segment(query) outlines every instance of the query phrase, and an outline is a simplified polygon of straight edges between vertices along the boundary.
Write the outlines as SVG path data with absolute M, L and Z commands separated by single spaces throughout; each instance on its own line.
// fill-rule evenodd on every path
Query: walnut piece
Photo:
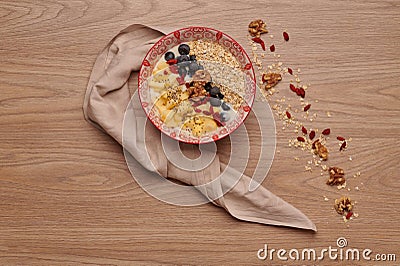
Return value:
M 268 30 L 266 29 L 266 25 L 264 21 L 260 19 L 250 22 L 248 29 L 248 30 L 251 36 L 256 37 L 260 37 L 260 35 L 264 33 L 268 33 Z
M 353 203 L 349 197 L 343 196 L 341 198 L 337 199 L 335 199 L 335 204 L 334 206 L 337 213 L 343 215 L 346 211 L 346 213 L 350 212 L 353 208 L 354 203 Z
M 210 82 L 211 80 L 211 74 L 206 70 L 197 70 L 194 74 L 192 78 L 192 81 L 199 81 Z
M 277 85 L 282 79 L 281 74 L 277 73 L 266 73 L 262 75 L 262 81 L 267 83 L 265 87 L 266 90 L 268 90 Z
M 346 181 L 344 175 L 344 170 L 340 168 L 336 167 L 330 167 L 329 170 L 330 178 L 328 179 L 327 184 L 332 186 L 335 185 L 343 185 Z
M 204 96 L 207 94 L 207 90 L 206 92 L 205 87 L 206 82 L 204 81 L 193 81 L 193 86 L 191 86 L 188 88 L 189 98 L 193 98 L 197 97 Z
M 320 141 L 321 140 L 317 140 L 312 144 L 312 148 L 315 149 L 315 153 L 319 155 L 319 157 L 323 159 L 323 160 L 327 160 L 328 159 L 328 155 L 329 151 L 328 150 Z

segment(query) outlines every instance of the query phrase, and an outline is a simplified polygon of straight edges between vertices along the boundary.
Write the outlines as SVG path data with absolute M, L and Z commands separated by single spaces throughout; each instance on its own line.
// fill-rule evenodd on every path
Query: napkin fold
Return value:
M 219 160 L 218 152 L 211 162 L 205 168 L 195 171 L 185 170 L 169 160 L 162 147 L 160 131 L 148 122 L 144 112 L 141 108 L 137 94 L 132 98 L 128 85 L 128 81 L 132 73 L 139 70 L 142 62 L 148 50 L 163 36 L 173 30 L 164 28 L 157 29 L 138 24 L 134 24 L 121 31 L 118 35 L 113 38 L 100 54 L 95 62 L 88 84 L 83 105 L 84 116 L 86 120 L 115 139 L 139 164 L 152 173 L 157 173 L 166 178 L 174 179 L 195 187 L 199 191 L 214 204 L 223 208 L 234 217 L 241 220 L 266 224 L 308 229 L 316 231 L 316 226 L 300 211 L 272 193 L 262 186 L 253 191 L 249 190 L 251 178 L 226 165 Z M 194 145 L 181 144 L 181 150 L 188 158 L 199 156 L 199 151 Z M 127 112 L 129 116 L 129 122 L 123 120 Z M 208 150 L 202 150 L 202 155 L 206 154 Z M 124 126 L 129 128 L 123 134 Z

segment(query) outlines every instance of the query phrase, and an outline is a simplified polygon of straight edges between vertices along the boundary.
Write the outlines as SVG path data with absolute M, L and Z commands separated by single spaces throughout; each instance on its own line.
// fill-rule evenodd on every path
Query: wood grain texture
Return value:
M 395 0 L 310 1 L 180 1 L 139 0 L 15 1 L 0 1 L 0 265 L 71 265 L 96 264 L 119 265 L 150 264 L 267 264 L 257 259 L 256 252 L 266 243 L 273 248 L 324 248 L 334 244 L 339 236 L 346 237 L 351 248 L 369 248 L 382 253 L 397 253 L 397 266 L 400 259 L 400 189 L 399 174 L 400 94 L 398 85 L 400 73 L 400 2 Z M 347 154 L 355 158 L 351 163 L 346 156 L 333 155 L 331 163 L 341 165 L 351 174 L 361 170 L 362 176 L 348 181 L 351 188 L 361 183 L 359 191 L 345 192 L 356 200 L 359 217 L 347 228 L 332 208 L 332 199 L 342 194 L 337 189 L 326 186 L 318 171 L 304 173 L 304 160 L 294 161 L 293 156 L 302 156 L 301 151 L 287 148 L 287 139 L 294 134 L 283 130 L 277 121 L 278 151 L 264 186 L 303 211 L 318 227 L 318 233 L 237 221 L 222 210 L 209 204 L 197 207 L 178 207 L 165 204 L 147 195 L 134 181 L 127 169 L 121 149 L 114 141 L 85 122 L 82 113 L 83 96 L 92 65 L 98 53 L 118 31 L 133 23 L 178 27 L 201 25 L 217 28 L 227 33 L 241 43 L 246 44 L 246 26 L 253 18 L 264 18 L 276 39 L 287 28 L 291 38 L 287 45 L 276 46 L 284 62 L 301 70 L 302 79 L 312 84 L 307 97 L 320 100 L 312 106 L 320 115 L 313 125 L 321 128 L 327 125 L 336 133 L 354 138 Z M 384 263 L 359 261 L 357 265 L 395 265 Z M 330 262 L 326 260 L 319 265 L 349 265 L 345 262 Z M 254 169 L 257 157 L 252 156 L 248 171 Z M 251 130 L 253 123 L 250 119 L 245 122 Z M 252 146 L 257 152 L 257 141 L 252 140 Z M 333 117 L 324 115 L 328 109 Z M 322 200 L 325 194 L 330 202 Z

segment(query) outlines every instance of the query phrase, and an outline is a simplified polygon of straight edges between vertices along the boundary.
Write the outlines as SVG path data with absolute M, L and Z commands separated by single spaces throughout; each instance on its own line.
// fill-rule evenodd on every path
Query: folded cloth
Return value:
M 156 29 L 136 24 L 128 27 L 115 36 L 100 54 L 95 63 L 87 87 L 83 108 L 85 119 L 89 122 L 115 139 L 141 165 L 149 171 L 155 172 L 164 177 L 174 179 L 195 187 L 214 204 L 223 208 L 234 217 L 241 220 L 266 224 L 294 227 L 304 229 L 316 230 L 316 226 L 300 211 L 272 193 L 262 186 L 253 191 L 249 190 L 251 181 L 250 177 L 239 173 L 240 179 L 232 177 L 238 175 L 237 170 L 220 162 L 218 152 L 211 162 L 205 168 L 195 171 L 185 170 L 170 161 L 164 152 L 161 142 L 161 132 L 150 123 L 146 122 L 146 118 L 137 97 L 132 98 L 128 85 L 128 81 L 132 73 L 139 70 L 144 57 L 153 44 L 168 32 L 168 29 Z M 186 144 L 181 146 L 182 152 L 190 157 L 198 155 L 198 150 L 192 145 Z M 130 112 L 129 119 L 129 136 L 123 136 L 124 117 L 126 112 Z M 141 133 L 145 127 L 145 134 Z M 223 178 L 218 178 L 222 174 Z M 203 184 L 212 184 L 208 186 Z

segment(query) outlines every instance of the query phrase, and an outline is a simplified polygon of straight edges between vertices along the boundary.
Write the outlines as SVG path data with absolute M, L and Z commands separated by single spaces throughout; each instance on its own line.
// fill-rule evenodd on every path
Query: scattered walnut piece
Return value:
M 342 215 L 345 213 L 346 213 L 350 212 L 353 208 L 354 203 L 353 203 L 349 197 L 343 196 L 341 198 L 337 199 L 335 199 L 335 206 L 334 206 L 337 213 Z
M 328 155 L 329 151 L 328 150 L 320 141 L 321 140 L 317 140 L 312 144 L 312 148 L 315 149 L 315 153 L 319 155 L 319 157 L 323 159 L 323 160 L 327 160 L 328 159 Z
M 264 21 L 260 19 L 250 22 L 248 29 L 248 30 L 251 36 L 256 37 L 260 37 L 260 35 L 264 33 L 268 33 L 268 30 L 266 29 L 266 25 Z
M 330 176 L 327 182 L 327 184 L 332 186 L 335 185 L 343 185 L 346 181 L 344 175 L 344 170 L 340 168 L 336 167 L 331 167 L 330 166 L 329 171 Z
M 262 75 L 262 81 L 267 83 L 265 87 L 266 90 L 268 90 L 277 85 L 282 79 L 281 74 L 277 73 L 266 73 Z

